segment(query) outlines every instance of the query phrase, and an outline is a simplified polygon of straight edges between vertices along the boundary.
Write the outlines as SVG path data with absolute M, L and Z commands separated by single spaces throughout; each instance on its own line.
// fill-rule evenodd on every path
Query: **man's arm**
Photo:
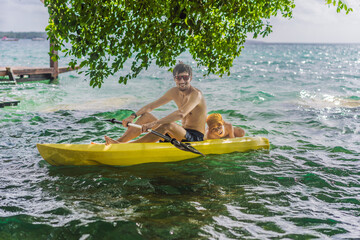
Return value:
M 172 94 L 173 89 L 170 89 L 161 97 L 153 102 L 150 103 L 138 110 L 135 114 L 138 116 L 140 116 L 144 114 L 145 113 L 150 112 L 155 109 L 169 102 L 173 99 L 173 92 Z M 127 124 L 135 119 L 135 115 L 131 115 L 127 118 L 122 120 L 124 126 L 127 127 Z
M 136 115 L 139 116 L 145 113 L 150 112 L 155 109 L 163 105 L 164 105 L 169 102 L 173 99 L 173 89 L 170 89 L 161 97 L 153 102 L 150 103 L 140 109 L 136 112 Z
M 200 92 L 196 91 L 194 91 L 190 96 L 188 101 L 186 103 L 179 107 L 179 109 L 173 112 L 167 116 L 155 122 L 158 124 L 162 124 L 169 123 L 179 120 L 181 120 L 193 110 L 201 101 L 202 95 Z
M 196 91 L 191 94 L 188 101 L 186 103 L 179 107 L 179 109 L 173 112 L 165 117 L 153 122 L 147 123 L 142 125 L 143 127 L 142 131 L 144 132 L 148 129 L 152 128 L 157 125 L 162 124 L 171 123 L 176 121 L 181 120 L 189 113 L 200 103 L 201 99 L 202 96 L 200 92 Z

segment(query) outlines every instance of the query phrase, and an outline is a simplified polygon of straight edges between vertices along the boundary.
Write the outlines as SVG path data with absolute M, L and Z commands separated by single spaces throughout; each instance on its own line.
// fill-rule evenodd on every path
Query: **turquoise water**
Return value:
M 187 53 L 178 58 L 194 67 L 193 85 L 202 90 L 207 101 L 209 111 L 221 112 L 226 120 L 245 129 L 249 136 L 266 136 L 271 142 L 271 150 L 217 155 L 164 164 L 153 163 L 126 167 L 99 166 L 95 167 L 54 167 L 46 163 L 37 152 L 35 143 L 78 143 L 101 142 L 105 134 L 115 138 L 125 132 L 121 127 L 102 122 L 101 118 L 123 118 L 134 110 L 155 99 L 173 85 L 170 73 L 154 66 L 124 86 L 117 83 L 117 76 L 107 79 L 102 89 L 92 89 L 84 76 L 73 72 L 60 75 L 60 84 L 33 83 L 0 86 L 0 98 L 10 97 L 21 101 L 18 107 L 0 108 L 0 239 L 333 239 L 356 238 L 360 236 L 360 136 L 360 45 L 290 44 L 247 44 L 242 55 L 235 61 L 231 76 L 222 78 L 215 76 L 203 77 L 204 68 L 199 68 Z M 0 42 L 0 66 L 48 66 L 48 43 L 21 40 L 17 42 Z M 176 105 L 170 103 L 155 111 L 155 115 L 162 117 L 174 110 Z M 62 59 L 61 66 L 70 59 Z

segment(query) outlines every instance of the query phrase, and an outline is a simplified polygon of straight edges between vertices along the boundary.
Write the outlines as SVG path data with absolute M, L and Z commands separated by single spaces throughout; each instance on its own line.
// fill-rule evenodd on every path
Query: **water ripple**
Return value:
M 271 150 L 208 156 L 172 163 L 155 163 L 124 167 L 53 167 L 44 161 L 35 147 L 36 143 L 76 143 L 103 142 L 103 135 L 117 137 L 125 131 L 123 127 L 102 121 L 111 118 L 122 119 L 163 93 L 173 82 L 167 70 L 152 66 L 138 78 L 124 86 L 116 84 L 118 76 L 109 77 L 101 89 L 90 89 L 84 76 L 74 73 L 61 75 L 60 84 L 31 83 L 12 86 L 0 86 L 0 97 L 11 97 L 20 100 L 20 106 L 0 108 L 0 173 L 0 236 L 4 239 L 114 239 L 120 236 L 125 239 L 306 239 L 310 238 L 329 239 L 350 239 L 359 237 L 360 184 L 359 93 L 358 79 L 360 66 L 358 59 L 359 45 L 268 44 L 264 45 L 246 45 L 242 55 L 235 60 L 232 75 L 221 78 L 214 76 L 203 77 L 203 69 L 197 68 L 187 52 L 180 57 L 193 65 L 193 85 L 202 90 L 206 99 L 209 113 L 218 112 L 228 121 L 245 129 L 248 136 L 259 135 L 270 138 Z M 10 65 L 47 64 L 48 43 L 35 46 L 29 41 L 19 42 L 11 47 L 0 41 L 0 63 L 6 59 Z M 155 111 L 156 116 L 163 117 L 176 109 L 175 104 L 170 103 Z M 25 58 L 19 52 L 29 53 Z

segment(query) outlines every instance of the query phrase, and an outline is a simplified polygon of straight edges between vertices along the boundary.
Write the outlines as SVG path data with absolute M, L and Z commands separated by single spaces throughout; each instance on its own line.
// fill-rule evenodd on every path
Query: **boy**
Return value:
M 217 113 L 213 113 L 208 116 L 206 120 L 208 127 L 205 137 L 205 139 L 212 139 L 229 138 L 242 137 L 245 135 L 245 131 L 241 128 L 235 127 L 232 126 L 232 124 L 225 122 L 222 117 L 221 114 Z

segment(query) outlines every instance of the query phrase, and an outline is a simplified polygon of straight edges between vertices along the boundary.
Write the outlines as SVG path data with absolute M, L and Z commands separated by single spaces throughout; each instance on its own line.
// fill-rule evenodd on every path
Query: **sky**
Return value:
M 348 6 L 353 8 L 354 11 L 346 15 L 345 11 L 338 13 L 336 11 L 336 7 L 327 5 L 324 4 L 325 0 L 295 0 L 296 7 L 293 11 L 293 19 L 286 19 L 278 16 L 270 20 L 270 22 L 273 26 L 273 32 L 268 36 L 262 40 L 266 42 L 302 42 L 309 43 L 313 42 L 320 43 L 360 43 L 360 0 L 343 0 Z
M 343 0 L 355 10 L 347 15 L 343 12 L 338 14 L 335 7 L 329 7 L 325 4 L 325 0 L 295 0 L 296 7 L 293 12 L 293 18 L 289 20 L 278 16 L 271 19 L 270 22 L 273 26 L 273 32 L 265 38 L 258 38 L 258 40 L 269 42 L 300 42 L 309 43 L 313 42 L 318 43 L 360 43 L 360 0 Z M 0 18 L 0 31 L 23 31 L 28 32 L 32 31 L 41 32 L 45 31 L 48 21 L 48 15 L 47 10 L 39 0 L 0 0 L 0 7 L 1 11 Z

